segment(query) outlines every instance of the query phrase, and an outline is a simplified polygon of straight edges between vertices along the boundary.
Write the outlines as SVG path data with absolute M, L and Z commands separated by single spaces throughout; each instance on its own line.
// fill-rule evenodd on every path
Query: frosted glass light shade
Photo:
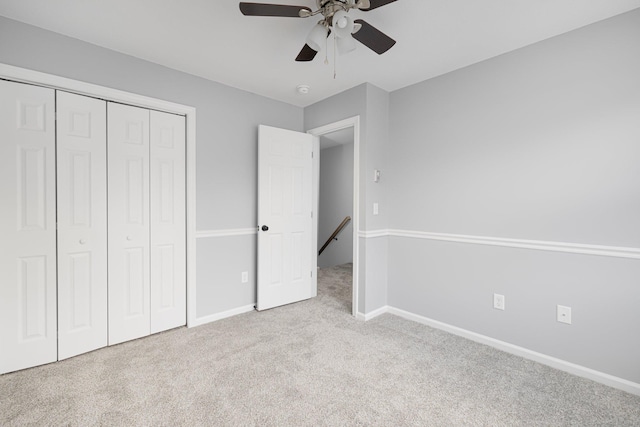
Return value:
M 316 51 L 320 51 L 322 47 L 322 43 L 324 43 L 328 35 L 328 30 L 325 26 L 321 24 L 316 24 L 312 29 L 308 35 L 306 40 L 306 44 L 311 48 Z
M 356 49 L 356 44 L 354 39 L 350 34 L 345 37 L 336 37 L 336 46 L 339 53 L 341 55 L 348 53 Z
M 353 31 L 354 27 L 354 22 L 344 10 L 340 10 L 334 14 L 332 22 L 333 26 L 332 25 L 333 30 L 337 37 L 344 38 L 350 37 Z

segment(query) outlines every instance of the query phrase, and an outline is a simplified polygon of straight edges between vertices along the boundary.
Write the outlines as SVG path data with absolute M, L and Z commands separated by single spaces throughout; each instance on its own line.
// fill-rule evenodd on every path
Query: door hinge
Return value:
M 313 278 L 313 270 L 311 270 L 310 273 L 310 277 Z
M 314 158 L 314 153 L 312 150 L 311 155 L 311 157 Z

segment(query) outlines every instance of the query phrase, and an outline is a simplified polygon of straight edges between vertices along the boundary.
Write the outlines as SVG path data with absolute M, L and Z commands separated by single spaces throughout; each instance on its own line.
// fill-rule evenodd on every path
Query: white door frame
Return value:
M 353 216 L 352 214 L 353 243 L 352 315 L 356 318 L 358 311 L 359 279 L 359 250 L 360 194 L 360 116 L 356 116 L 312 129 L 306 132 L 319 137 L 326 134 L 345 129 L 353 128 L 354 149 L 353 180 Z M 314 184 L 313 186 L 314 196 L 313 234 L 317 236 L 318 226 L 318 198 L 319 178 L 319 142 L 316 141 L 313 152 L 318 154 L 314 156 L 313 167 Z M 317 258 L 317 247 L 312 248 Z
M 196 108 L 184 105 L 97 85 L 0 63 L 0 78 L 74 93 L 87 96 L 175 114 L 184 115 L 186 119 L 186 168 L 187 172 L 186 181 L 186 203 L 187 215 L 186 219 L 187 251 L 187 327 L 197 326 L 196 309 L 196 185 Z

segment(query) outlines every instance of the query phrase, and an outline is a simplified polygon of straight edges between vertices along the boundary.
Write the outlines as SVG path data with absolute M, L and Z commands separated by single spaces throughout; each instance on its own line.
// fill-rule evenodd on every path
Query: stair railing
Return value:
M 351 220 L 351 216 L 346 216 L 344 219 L 338 226 L 332 234 L 324 244 L 319 251 L 318 256 L 322 254 L 325 249 L 330 245 L 330 243 L 337 239 L 338 234 L 342 231 Z

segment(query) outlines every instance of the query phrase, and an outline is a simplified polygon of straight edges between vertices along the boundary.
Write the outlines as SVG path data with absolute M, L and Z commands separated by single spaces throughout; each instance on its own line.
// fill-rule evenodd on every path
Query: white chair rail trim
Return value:
M 254 228 L 234 229 L 212 230 L 204 230 L 196 232 L 196 238 L 226 237 L 253 235 L 257 234 L 259 228 Z
M 482 236 L 452 234 L 393 229 L 385 230 L 360 231 L 359 236 L 364 238 L 391 237 L 413 238 L 420 239 L 495 246 L 548 251 L 621 258 L 640 259 L 640 248 L 610 246 L 560 242 L 505 238 Z

